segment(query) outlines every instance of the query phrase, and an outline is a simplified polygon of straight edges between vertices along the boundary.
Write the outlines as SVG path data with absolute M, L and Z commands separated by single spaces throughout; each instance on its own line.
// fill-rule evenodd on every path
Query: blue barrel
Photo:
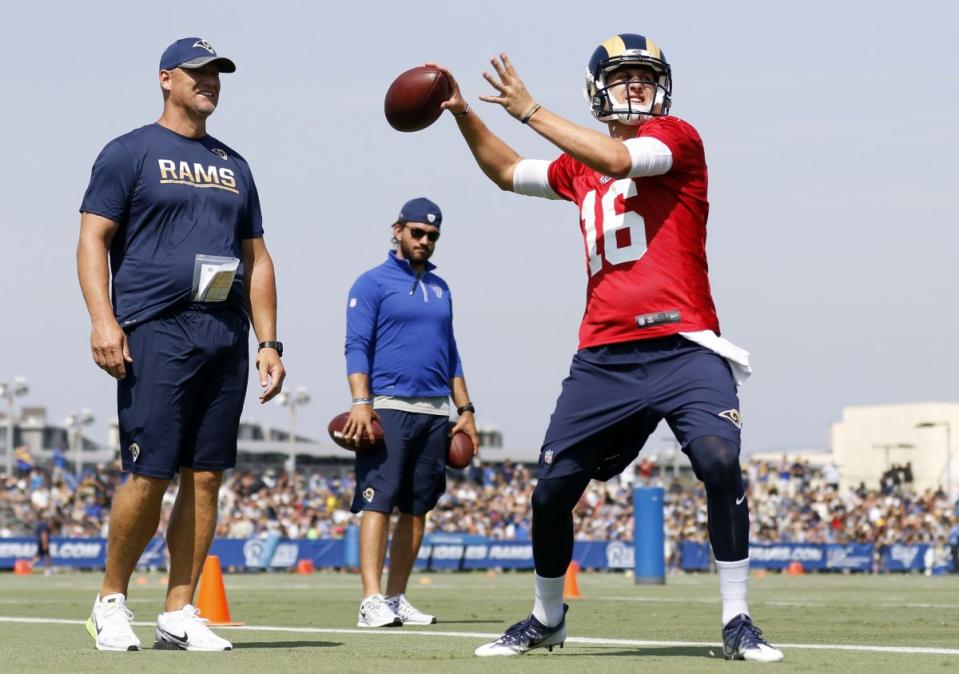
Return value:
M 664 490 L 660 487 L 635 487 L 633 494 L 634 522 L 634 578 L 636 584 L 665 584 L 664 529 Z
M 346 569 L 354 569 L 359 568 L 360 563 L 359 554 L 359 528 L 352 524 L 346 527 L 344 538 L 344 557 L 343 564 Z

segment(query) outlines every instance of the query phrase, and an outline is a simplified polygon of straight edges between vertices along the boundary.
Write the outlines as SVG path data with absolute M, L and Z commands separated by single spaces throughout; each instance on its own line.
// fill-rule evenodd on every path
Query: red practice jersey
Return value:
M 657 117 L 639 126 L 637 137 L 651 136 L 665 144 L 672 153 L 672 167 L 664 175 L 616 180 L 602 175 L 565 153 L 548 165 L 548 183 L 560 197 L 578 204 L 586 254 L 588 279 L 586 307 L 579 335 L 580 348 L 710 329 L 719 335 L 719 325 L 710 289 L 705 248 L 708 209 L 707 192 L 707 170 L 702 140 L 691 125 L 675 117 Z

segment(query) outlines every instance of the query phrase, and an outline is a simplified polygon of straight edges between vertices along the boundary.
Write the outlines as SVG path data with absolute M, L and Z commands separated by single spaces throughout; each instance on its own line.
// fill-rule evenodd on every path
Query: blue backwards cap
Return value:
M 430 224 L 440 228 L 442 221 L 442 213 L 438 205 L 424 197 L 420 197 L 409 200 L 405 203 L 402 208 L 397 219 L 398 222 L 414 222 Z

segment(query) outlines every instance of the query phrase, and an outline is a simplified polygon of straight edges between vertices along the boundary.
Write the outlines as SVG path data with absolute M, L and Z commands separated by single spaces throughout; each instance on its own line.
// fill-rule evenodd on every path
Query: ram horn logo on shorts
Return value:
M 718 413 L 718 417 L 719 416 L 728 420 L 739 429 L 743 428 L 742 427 L 742 418 L 739 411 L 735 409 L 731 409 Z
M 135 463 L 138 459 L 140 452 L 140 448 L 138 444 L 134 442 L 130 444 L 129 449 L 130 453 L 132 457 L 132 461 Z
M 375 496 L 375 492 L 373 488 L 366 488 L 362 493 L 363 498 L 368 502 L 372 502 Z
M 228 160 L 228 154 L 223 149 L 217 148 L 211 148 L 211 152 L 212 152 L 224 160 Z
M 216 56 L 216 53 L 213 45 L 206 40 L 202 39 L 194 43 L 193 46 L 194 48 L 198 47 L 208 51 L 211 55 Z

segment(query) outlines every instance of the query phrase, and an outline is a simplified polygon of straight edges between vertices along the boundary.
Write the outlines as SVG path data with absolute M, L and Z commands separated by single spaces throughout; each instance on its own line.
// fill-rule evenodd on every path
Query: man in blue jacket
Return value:
M 353 405 L 343 434 L 358 445 L 363 434 L 373 438 L 372 421 L 377 418 L 382 426 L 386 442 L 356 454 L 356 490 L 350 511 L 363 514 L 360 529 L 360 562 L 364 596 L 357 623 L 361 627 L 374 627 L 431 624 L 437 619 L 414 608 L 405 597 L 406 585 L 422 541 L 426 516 L 445 490 L 445 455 L 451 395 L 460 417 L 451 432 L 464 431 L 471 437 L 475 451 L 478 444 L 474 417 L 453 332 L 451 295 L 446 282 L 434 273 L 435 266 L 429 262 L 439 238 L 442 214 L 438 206 L 427 198 L 408 200 L 392 227 L 394 248 L 385 262 L 361 275 L 350 289 L 347 312 L 346 360 Z M 394 507 L 400 511 L 390 547 L 390 569 L 385 596 L 380 589 L 389 531 L 389 520 Z

